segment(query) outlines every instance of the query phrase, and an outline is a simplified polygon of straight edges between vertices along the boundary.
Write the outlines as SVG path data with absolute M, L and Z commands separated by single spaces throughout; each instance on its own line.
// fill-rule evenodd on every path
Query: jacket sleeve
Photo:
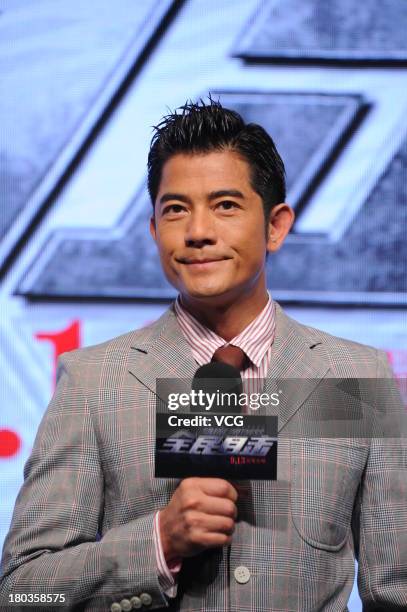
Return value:
M 358 558 L 358 585 L 364 612 L 386 612 L 407 610 L 407 447 L 406 432 L 407 415 L 405 409 L 401 404 L 398 392 L 393 392 L 396 383 L 390 382 L 393 376 L 385 355 L 381 350 L 378 354 L 377 389 L 378 404 L 376 408 L 382 420 L 382 437 L 372 437 L 368 461 L 355 510 L 354 525 L 354 536 Z
M 0 585 L 0 608 L 5 609 L 19 609 L 17 594 L 23 594 L 24 603 L 35 602 L 34 594 L 64 594 L 64 610 L 85 609 L 109 610 L 114 603 L 139 597 L 150 609 L 169 606 L 159 582 L 153 536 L 154 511 L 135 520 L 112 528 L 99 537 L 104 507 L 104 480 L 97 441 L 87 400 L 80 384 L 80 364 L 74 353 L 60 356 L 57 388 L 41 422 L 31 455 L 24 468 L 24 483 L 18 495 L 10 529 L 4 544 Z M 61 599 L 54 608 L 61 610 Z M 49 604 L 45 607 L 51 610 L 54 606 Z M 45 609 L 39 603 L 37 609 Z

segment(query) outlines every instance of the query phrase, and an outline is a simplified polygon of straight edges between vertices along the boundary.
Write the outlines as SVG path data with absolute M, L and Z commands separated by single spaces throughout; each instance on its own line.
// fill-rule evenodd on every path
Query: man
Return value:
M 72 610 L 119 610 L 164 608 L 189 611 L 345 611 L 353 581 L 355 556 L 359 559 L 359 589 L 366 610 L 407 610 L 407 494 L 406 449 L 403 439 L 300 438 L 310 408 L 329 409 L 315 398 L 320 380 L 332 378 L 391 378 L 384 354 L 371 348 L 337 338 L 292 321 L 266 292 L 265 256 L 280 248 L 293 223 L 294 213 L 285 201 L 284 167 L 271 139 L 259 125 L 245 124 L 239 115 L 212 101 L 208 104 L 187 104 L 180 113 L 169 115 L 156 129 L 149 156 L 149 189 L 154 208 L 151 225 L 164 272 L 180 296 L 156 323 L 107 342 L 61 356 L 57 389 L 40 426 L 4 549 L 0 600 L 3 606 L 18 606 L 16 595 L 48 594 L 63 595 L 65 607 Z M 265 379 L 264 389 L 270 389 L 274 379 L 303 378 L 289 402 L 279 407 L 278 479 L 274 481 L 229 482 L 221 478 L 160 479 L 154 477 L 155 408 L 157 378 L 192 378 L 198 366 L 220 357 L 227 362 L 241 357 L 239 368 L 247 385 Z

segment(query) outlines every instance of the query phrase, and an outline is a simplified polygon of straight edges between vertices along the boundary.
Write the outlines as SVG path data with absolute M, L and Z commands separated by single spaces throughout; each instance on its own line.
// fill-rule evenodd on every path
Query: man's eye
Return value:
M 177 204 L 173 204 L 168 206 L 167 206 L 163 209 L 162 214 L 171 213 L 179 213 L 183 211 L 184 209 L 185 208 L 181 205 Z
M 235 202 L 231 201 L 222 201 L 217 205 L 223 207 L 224 210 L 230 210 L 234 208 L 237 208 L 237 204 Z

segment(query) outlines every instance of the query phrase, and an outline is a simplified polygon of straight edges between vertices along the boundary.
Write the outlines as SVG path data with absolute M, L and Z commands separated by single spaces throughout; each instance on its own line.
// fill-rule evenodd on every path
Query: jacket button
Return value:
M 130 600 L 131 604 L 133 609 L 139 609 L 142 607 L 142 603 L 141 599 L 137 596 L 133 596 Z
M 122 609 L 120 604 L 116 602 L 114 602 L 111 606 L 110 608 L 111 612 L 122 612 Z
M 146 593 L 141 593 L 140 596 L 141 603 L 146 606 L 150 606 L 152 602 L 152 598 L 150 594 Z
M 124 599 L 120 602 L 121 610 L 124 612 L 128 612 L 132 609 L 132 605 L 129 599 Z
M 234 571 L 234 576 L 236 580 L 239 584 L 244 584 L 248 582 L 250 578 L 250 573 L 247 567 L 243 566 L 238 566 Z

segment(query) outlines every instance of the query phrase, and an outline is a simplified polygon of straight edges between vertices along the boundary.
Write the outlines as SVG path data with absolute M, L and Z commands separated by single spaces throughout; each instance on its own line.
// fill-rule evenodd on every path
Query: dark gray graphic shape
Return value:
M 125 76 L 141 56 L 147 43 L 157 30 L 165 13 L 173 3 L 169 0 L 141 0 L 138 10 L 134 10 L 134 0 L 124 0 L 111 11 L 111 3 L 102 0 L 92 3 L 70 2 L 60 3 L 54 12 L 50 11 L 50 2 L 42 0 L 13 0 L 2 13 L 0 24 L 0 65 L 1 81 L 0 114 L 4 128 L 0 141 L 0 268 L 34 220 L 47 207 L 47 198 L 58 183 Z M 61 155 L 63 163 L 55 163 Z
M 309 242 L 293 241 L 286 244 L 271 260 L 268 269 L 268 283 L 272 290 L 290 292 L 293 298 L 303 292 L 341 292 L 343 297 L 353 292 L 366 294 L 364 298 L 367 302 L 374 300 L 368 293 L 388 293 L 399 294 L 400 303 L 404 303 L 407 289 L 407 188 L 407 137 L 374 187 L 364 204 L 342 237 L 335 243 L 320 241 Z M 398 303 L 397 297 L 389 298 L 389 303 Z M 349 295 L 349 303 L 353 302 L 356 298 Z M 304 293 L 301 298 L 306 301 L 307 297 Z M 327 296 L 320 301 L 327 301 Z M 356 301 L 363 301 L 362 297 Z
M 41 255 L 19 287 L 18 292 L 31 297 L 151 298 L 161 299 L 173 296 L 175 292 L 164 279 L 161 272 L 155 246 L 148 232 L 148 221 L 151 214 L 151 205 L 144 190 L 129 206 L 120 225 L 111 231 L 65 230 L 56 231 L 41 251 Z M 364 108 L 360 97 L 351 95 L 295 94 L 277 93 L 267 94 L 249 93 L 213 92 L 224 104 L 239 111 L 246 120 L 260 123 L 273 135 L 286 163 L 290 203 L 301 204 L 325 171 L 329 161 L 338 151 Z
M 250 61 L 290 62 L 309 62 L 376 63 L 380 64 L 403 63 L 407 61 L 407 3 L 399 0 L 366 0 L 362 3 L 351 0 L 278 0 L 262 3 L 251 21 L 240 35 L 233 54 Z
M 118 227 L 113 231 L 99 230 L 67 230 L 55 232 L 46 246 L 39 260 L 34 263 L 34 268 L 20 285 L 18 293 L 27 297 L 86 298 L 170 298 L 176 295 L 175 291 L 167 282 L 162 273 L 156 247 L 149 231 L 149 221 L 152 211 L 147 189 L 143 188 L 128 208 Z

